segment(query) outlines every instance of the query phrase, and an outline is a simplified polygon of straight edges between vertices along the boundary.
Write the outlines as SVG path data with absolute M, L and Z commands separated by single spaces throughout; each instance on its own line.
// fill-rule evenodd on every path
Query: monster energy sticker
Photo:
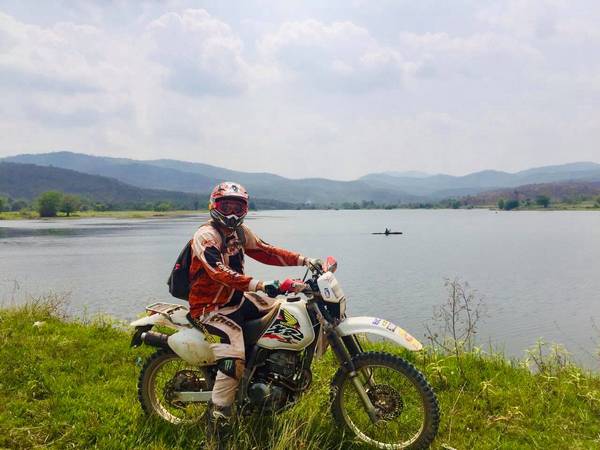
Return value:
M 267 330 L 263 336 L 263 338 L 272 339 L 287 343 L 294 343 L 302 341 L 304 335 L 300 330 L 300 325 L 297 319 L 289 312 L 282 309 L 273 325 Z

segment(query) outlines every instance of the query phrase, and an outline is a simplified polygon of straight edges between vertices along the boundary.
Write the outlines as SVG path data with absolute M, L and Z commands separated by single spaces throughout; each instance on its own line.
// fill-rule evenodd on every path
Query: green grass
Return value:
M 178 427 L 145 418 L 137 401 L 136 386 L 139 369 L 135 359 L 147 357 L 153 349 L 129 349 L 129 332 L 108 319 L 67 321 L 53 302 L 37 301 L 24 306 L 0 309 L 0 448 L 81 448 L 124 449 L 134 448 L 165 449 L 204 448 L 204 433 L 201 425 Z M 476 351 L 465 354 L 461 359 L 462 376 L 456 358 L 427 352 L 409 354 L 395 347 L 385 346 L 386 350 L 407 358 L 424 372 L 437 393 L 442 413 L 440 432 L 432 448 L 483 449 L 581 449 L 600 448 L 600 378 L 554 357 L 545 357 L 539 373 L 533 374 L 521 363 Z M 329 383 L 336 368 L 330 354 L 314 365 L 314 381 L 309 393 L 292 409 L 274 418 L 244 418 L 236 425 L 230 447 L 237 449 L 314 449 L 361 448 L 348 440 L 343 440 L 329 413 Z M 35 321 L 44 321 L 43 326 L 33 326 Z
M 205 210 L 180 210 L 160 212 L 154 211 L 143 211 L 128 210 L 124 211 L 91 211 L 77 212 L 73 213 L 68 217 L 63 213 L 58 213 L 57 217 L 53 218 L 66 219 L 95 218 L 95 217 L 108 218 L 128 219 L 135 218 L 169 218 L 183 216 L 196 215 L 208 212 Z M 24 211 L 20 212 L 0 212 L 0 220 L 12 220 L 35 219 L 40 219 L 39 214 L 35 211 Z

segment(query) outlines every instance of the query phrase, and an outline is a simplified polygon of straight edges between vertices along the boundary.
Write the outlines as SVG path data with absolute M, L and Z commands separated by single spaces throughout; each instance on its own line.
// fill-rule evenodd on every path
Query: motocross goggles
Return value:
M 238 217 L 246 215 L 248 211 L 248 206 L 246 202 L 242 200 L 238 199 L 223 199 L 215 201 L 215 209 L 222 214 L 226 216 L 234 215 Z

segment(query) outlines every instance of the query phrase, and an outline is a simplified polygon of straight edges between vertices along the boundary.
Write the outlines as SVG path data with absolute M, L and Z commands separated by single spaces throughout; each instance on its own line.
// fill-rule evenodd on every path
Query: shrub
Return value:
M 17 212 L 15 211 L 20 211 L 27 208 L 29 205 L 27 201 L 23 200 L 14 200 L 11 206 L 11 210 Z

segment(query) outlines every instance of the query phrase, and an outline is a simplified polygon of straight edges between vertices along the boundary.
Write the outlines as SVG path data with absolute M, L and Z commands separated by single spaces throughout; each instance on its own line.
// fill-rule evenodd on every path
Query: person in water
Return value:
M 190 315 L 195 324 L 203 331 L 214 353 L 218 370 L 212 392 L 212 400 L 207 416 L 212 423 L 225 422 L 229 419 L 237 388 L 245 366 L 245 347 L 242 329 L 246 321 L 256 319 L 270 312 L 276 305 L 276 301 L 263 292 L 278 293 L 279 281 L 263 281 L 244 274 L 244 259 L 245 255 L 266 264 L 280 266 L 313 266 L 319 262 L 295 252 L 268 244 L 262 240 L 243 223 L 248 210 L 248 193 L 244 187 L 235 182 L 223 182 L 216 186 L 210 195 L 209 206 L 211 220 L 199 227 L 194 235 L 192 243 L 192 263 L 190 269 Z

